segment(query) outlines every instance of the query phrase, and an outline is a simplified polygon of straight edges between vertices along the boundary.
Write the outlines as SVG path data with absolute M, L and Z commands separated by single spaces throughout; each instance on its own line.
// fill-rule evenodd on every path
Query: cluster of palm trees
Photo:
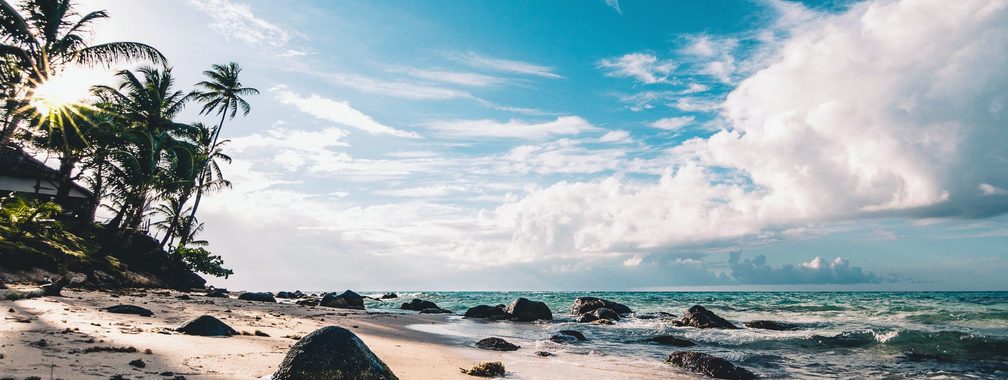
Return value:
M 205 78 L 190 92 L 178 90 L 166 58 L 154 47 L 134 42 L 114 42 L 91 45 L 85 37 L 91 24 L 109 16 L 103 11 L 78 14 L 72 0 L 25 0 L 15 7 L 6 0 L 0 0 L 0 98 L 3 102 L 0 112 L 0 144 L 29 146 L 54 153 L 59 159 L 60 184 L 55 202 L 65 202 L 75 179 L 85 182 L 94 195 L 94 203 L 86 210 L 92 221 L 101 206 L 110 211 L 106 225 L 120 237 L 132 236 L 131 231 L 144 230 L 145 221 L 156 220 L 152 225 L 162 231 L 159 242 L 161 248 L 179 249 L 204 243 L 194 237 L 203 228 L 196 215 L 204 194 L 231 186 L 219 166 L 232 160 L 221 150 L 227 140 L 220 140 L 220 133 L 226 121 L 249 113 L 250 107 L 244 97 L 259 93 L 256 89 L 244 86 L 239 80 L 240 66 L 235 63 L 216 65 L 204 72 Z M 85 102 L 40 108 L 35 90 L 69 66 L 110 66 L 122 63 L 141 64 L 139 69 L 118 71 L 116 77 L 119 83 L 113 86 L 97 85 L 92 88 L 92 97 Z M 201 107 L 199 114 L 215 118 L 216 124 L 185 123 L 175 120 L 185 107 L 194 103 Z

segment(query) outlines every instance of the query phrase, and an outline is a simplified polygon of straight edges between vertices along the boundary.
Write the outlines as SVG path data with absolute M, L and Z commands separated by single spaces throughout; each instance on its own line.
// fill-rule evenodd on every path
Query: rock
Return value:
M 268 334 L 260 330 L 255 330 L 253 334 L 254 336 L 265 337 L 271 337 Z
M 786 330 L 793 330 L 799 327 L 795 324 L 790 323 L 768 320 L 757 320 L 753 321 L 745 322 L 744 325 L 749 328 L 760 329 L 783 331 Z
M 187 294 L 184 294 L 174 297 L 179 300 L 191 300 L 191 297 Z
M 285 299 L 289 299 L 298 298 L 296 294 L 292 292 L 286 291 L 279 291 L 281 292 L 277 292 L 275 297 L 278 298 Z
M 43 296 L 62 296 L 61 293 L 62 289 L 68 285 L 69 285 L 71 280 L 69 276 L 63 276 L 57 280 L 41 286 Z
M 112 313 L 125 314 L 142 315 L 140 316 L 150 317 L 154 314 L 151 310 L 141 307 L 133 305 L 124 305 L 122 304 L 103 308 L 108 312 Z
M 419 314 L 450 314 L 453 312 L 452 311 L 439 308 L 435 307 L 436 308 L 430 308 L 424 309 L 419 312 Z
M 504 339 L 495 337 L 487 338 L 481 340 L 476 343 L 476 347 L 482 349 L 500 351 L 514 351 L 519 349 L 521 347 L 506 341 Z
M 350 290 L 346 290 L 343 294 L 337 295 L 334 293 L 327 293 L 321 300 L 319 304 L 321 306 L 337 308 L 363 310 L 365 309 L 363 297 L 356 293 Z
M 681 325 L 702 328 L 738 329 L 738 327 L 703 307 L 699 305 L 694 305 L 693 307 L 689 308 L 680 321 L 677 322 Z
M 222 298 L 226 298 L 228 297 L 228 293 L 227 289 L 209 289 L 205 295 L 207 297 Z
M 317 306 L 320 304 L 320 300 L 318 298 L 314 297 L 310 297 L 308 298 L 301 299 L 297 301 L 296 302 L 297 305 L 308 306 Z
M 434 302 L 414 298 L 414 299 L 407 303 L 403 303 L 399 309 L 407 310 L 420 311 L 426 309 L 440 309 Z
M 218 319 L 208 315 L 202 315 L 179 326 L 176 331 L 189 335 L 208 336 L 227 336 L 238 335 L 238 332 Z
M 477 318 L 495 320 L 509 319 L 510 317 L 504 305 L 493 306 L 485 305 L 479 305 L 467 310 L 464 315 L 464 318 Z
M 238 299 L 241 300 L 253 301 L 264 302 L 276 303 L 274 296 L 268 292 L 246 292 L 239 295 Z
M 536 351 L 535 353 L 537 356 L 544 357 L 554 356 L 555 355 L 551 353 L 546 351 Z
M 755 379 L 756 375 L 744 368 L 739 367 L 724 359 L 703 353 L 695 352 L 682 351 L 670 354 L 666 361 L 671 364 L 685 369 L 695 373 L 700 374 L 719 379 L 731 379 L 744 380 Z
M 644 340 L 645 342 L 649 342 L 654 343 L 679 347 L 684 347 L 695 346 L 696 343 L 687 339 L 680 338 L 670 335 L 659 335 Z
M 553 320 L 552 313 L 548 306 L 543 302 L 529 300 L 525 298 L 516 298 L 507 309 L 507 313 L 510 314 L 510 319 L 514 321 L 525 322 L 529 322 L 537 320 Z
M 644 320 L 649 320 L 655 319 L 668 320 L 677 318 L 675 314 L 665 312 L 659 312 L 655 313 L 636 314 L 636 318 Z
M 615 302 L 594 297 L 577 297 L 571 307 L 571 313 L 575 318 L 598 309 L 603 308 L 609 309 L 613 311 L 621 317 L 624 317 L 634 312 L 631 309 L 625 305 Z M 609 319 L 617 320 L 620 318 L 606 318 Z
M 480 377 L 503 377 L 505 374 L 505 368 L 501 362 L 484 362 L 475 366 L 468 370 L 461 368 L 460 369 L 463 374 Z
M 394 299 L 400 297 L 395 293 L 385 293 L 379 298 L 382 299 Z
M 615 323 L 611 320 L 607 319 L 599 319 L 591 322 L 594 324 L 603 325 L 612 325 Z
M 549 340 L 556 343 L 565 344 L 571 344 L 587 340 L 587 339 L 581 332 L 573 330 L 562 330 L 550 336 Z
M 136 359 L 127 363 L 131 366 L 138 368 L 144 368 L 146 367 L 146 363 L 141 359 Z
M 572 330 L 561 330 L 556 333 L 560 334 L 574 337 L 575 338 L 579 341 L 586 341 L 587 339 L 580 331 Z
M 299 340 L 290 350 L 272 377 L 273 380 L 295 380 L 302 379 L 335 380 L 394 380 L 398 379 L 384 362 L 380 359 L 354 334 L 348 330 L 337 326 L 327 326 L 315 331 Z
M 593 322 L 597 320 L 604 319 L 611 321 L 617 321 L 621 318 L 616 312 L 610 309 L 606 308 L 599 308 L 590 312 L 583 314 L 576 318 L 576 322 L 583 323 L 589 322 Z

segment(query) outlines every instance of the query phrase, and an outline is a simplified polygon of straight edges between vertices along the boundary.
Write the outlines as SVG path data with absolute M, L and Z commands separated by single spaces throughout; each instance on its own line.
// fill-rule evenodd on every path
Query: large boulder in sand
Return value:
M 274 297 L 272 293 L 266 292 L 247 292 L 241 294 L 237 299 L 241 300 L 276 303 L 276 299 Z
M 141 307 L 134 305 L 126 305 L 122 304 L 103 308 L 108 312 L 112 313 L 125 314 L 142 315 L 140 316 L 150 317 L 154 314 L 151 310 Z
M 755 379 L 756 375 L 744 368 L 737 366 L 726 360 L 712 355 L 696 352 L 683 351 L 670 354 L 666 361 L 670 364 L 680 367 L 695 373 L 705 375 L 713 378 L 722 379 L 744 380 Z
M 356 293 L 350 290 L 346 290 L 344 293 L 337 295 L 334 293 L 328 293 L 320 301 L 319 305 L 328 307 L 361 310 L 365 309 L 363 297 Z
M 510 316 L 505 305 L 490 306 L 488 305 L 479 305 L 467 310 L 464 315 L 464 318 L 499 320 L 509 319 Z
M 273 380 L 393 380 L 398 379 L 384 362 L 380 359 L 354 334 L 348 330 L 337 326 L 327 326 L 315 331 L 299 340 L 290 350 L 272 377 Z
M 403 303 L 399 309 L 417 311 L 421 311 L 427 309 L 440 309 L 435 303 L 430 301 L 415 298 L 410 301 L 411 302 Z
M 733 329 L 737 329 L 738 327 L 703 307 L 699 305 L 694 305 L 693 307 L 689 308 L 683 316 L 681 320 L 677 321 L 677 324 L 683 326 L 690 326 L 700 328 L 710 328 Z
M 476 343 L 476 347 L 487 350 L 502 351 L 514 351 L 519 349 L 520 347 L 505 340 L 501 338 L 495 337 L 487 338 L 481 340 Z
M 529 322 L 539 320 L 553 320 L 551 309 L 543 302 L 533 301 L 524 298 L 516 298 L 507 309 L 507 313 L 510 314 L 510 319 L 514 321 Z
M 616 312 L 611 309 L 605 308 L 599 308 L 593 310 L 590 312 L 582 314 L 575 319 L 576 322 L 581 323 L 596 322 L 594 321 L 601 320 L 617 321 L 621 318 Z
M 571 307 L 571 313 L 575 318 L 601 308 L 607 308 L 624 317 L 632 313 L 631 309 L 625 305 L 615 302 L 594 297 L 577 297 Z
M 208 315 L 203 315 L 180 325 L 176 331 L 189 335 L 208 336 L 227 336 L 238 335 L 238 332 L 218 319 Z

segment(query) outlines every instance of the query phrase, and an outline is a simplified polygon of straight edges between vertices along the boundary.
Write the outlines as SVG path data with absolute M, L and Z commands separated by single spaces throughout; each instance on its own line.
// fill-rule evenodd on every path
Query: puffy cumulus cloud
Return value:
M 636 79 L 641 82 L 647 84 L 652 84 L 665 82 L 676 66 L 673 62 L 665 60 L 658 59 L 655 55 L 643 53 L 632 53 L 616 58 L 603 59 L 599 64 L 600 67 L 608 70 L 607 75 L 617 77 L 627 77 Z
M 845 284 L 876 283 L 881 282 L 881 278 L 870 272 L 866 273 L 859 267 L 852 266 L 845 258 L 837 257 L 832 261 L 828 261 L 818 256 L 809 262 L 798 265 L 787 264 L 780 267 L 773 267 L 767 264 L 765 255 L 759 255 L 752 259 L 743 259 L 740 252 L 730 253 L 728 263 L 732 278 L 744 284 Z
M 533 192 L 496 210 L 501 223 L 515 229 L 509 251 L 529 255 L 584 254 L 664 247 L 749 236 L 798 225 L 875 217 L 983 217 L 1008 212 L 1008 195 L 998 190 L 1008 187 L 1008 83 L 1008 2 L 976 1 L 933 1 L 867 2 L 836 15 L 824 15 L 796 25 L 767 66 L 741 82 L 721 106 L 726 128 L 706 139 L 693 139 L 669 152 L 682 165 L 666 172 L 657 183 L 614 177 L 594 182 L 562 182 Z

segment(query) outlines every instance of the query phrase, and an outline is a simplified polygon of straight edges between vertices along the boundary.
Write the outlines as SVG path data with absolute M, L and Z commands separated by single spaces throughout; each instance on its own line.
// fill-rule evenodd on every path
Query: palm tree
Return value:
M 143 60 L 163 64 L 167 62 L 166 58 L 156 49 L 148 45 L 135 42 L 113 42 L 90 45 L 84 37 L 94 22 L 109 17 L 104 10 L 91 12 L 80 16 L 71 0 L 25 0 L 20 6 L 20 11 L 6 0 L 0 0 L 0 57 L 3 63 L 0 75 L 5 81 L 4 90 L 11 93 L 5 104 L 5 124 L 0 131 L 0 143 L 8 143 L 23 119 L 23 111 L 32 95 L 32 88 L 44 82 L 68 64 L 95 65 L 107 65 L 120 61 Z
M 213 132 L 211 147 L 216 147 L 220 132 L 226 119 L 233 119 L 239 110 L 246 116 L 250 111 L 250 105 L 243 97 L 260 93 L 257 89 L 243 86 L 238 77 L 242 69 L 237 63 L 231 62 L 226 65 L 214 64 L 211 70 L 202 72 L 209 79 L 196 84 L 199 89 L 194 95 L 195 99 L 203 103 L 201 114 L 208 115 L 216 112 L 220 117 L 219 123 Z M 191 214 L 190 221 L 194 219 L 205 188 L 208 167 L 204 166 L 199 178 L 199 183 Z M 188 221 L 184 231 L 189 231 L 191 222 Z M 185 244 L 188 240 L 184 237 L 181 243 Z

